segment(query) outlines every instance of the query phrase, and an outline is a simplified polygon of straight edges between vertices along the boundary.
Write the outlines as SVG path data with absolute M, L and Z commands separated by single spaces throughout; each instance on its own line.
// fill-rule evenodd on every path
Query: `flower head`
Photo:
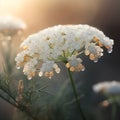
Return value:
M 112 81 L 108 82 L 103 82 L 96 84 L 93 86 L 93 90 L 98 93 L 100 92 L 104 94 L 115 95 L 120 95 L 120 82 L 115 81 Z
M 25 29 L 26 28 L 26 24 L 21 20 L 17 18 L 10 16 L 0 16 L 0 31 L 5 30 L 12 30 Z
M 32 78 L 35 74 L 31 75 L 29 71 L 33 71 L 37 73 L 38 72 L 40 77 L 41 76 L 46 76 L 50 78 L 54 75 L 54 72 L 59 73 L 60 71 L 60 67 L 56 64 L 59 62 L 64 62 L 66 67 L 72 71 L 83 71 L 85 68 L 81 61 L 83 61 L 80 57 L 81 54 L 85 54 L 85 55 L 89 56 L 90 60 L 97 62 L 100 57 L 103 56 L 103 47 L 107 48 L 110 53 L 114 44 L 113 40 L 105 36 L 103 32 L 95 28 L 88 25 L 59 25 L 57 26 L 51 27 L 29 36 L 28 37 L 25 41 L 21 44 L 22 52 L 18 54 L 15 60 L 16 60 L 17 67 L 23 67 L 25 68 L 32 59 L 36 59 L 36 64 L 30 68 L 27 69 L 23 71 L 26 75 Z
M 21 20 L 12 16 L 0 16 L 0 34 L 1 36 L 5 34 L 6 35 L 16 34 L 17 32 L 22 30 L 26 28 L 26 24 Z

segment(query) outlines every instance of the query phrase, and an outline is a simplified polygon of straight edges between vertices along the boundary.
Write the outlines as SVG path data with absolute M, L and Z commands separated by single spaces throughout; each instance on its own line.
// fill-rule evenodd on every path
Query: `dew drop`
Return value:
M 54 71 L 56 71 L 56 73 L 60 73 L 60 68 L 58 68 Z
M 20 67 L 17 67 L 17 69 L 20 69 Z
M 103 56 L 103 53 L 99 54 L 102 56 Z
M 84 66 L 81 70 L 81 71 L 85 71 L 85 67 Z
M 40 77 L 43 76 L 43 72 L 39 72 L 39 75 Z
M 109 48 L 108 53 L 112 53 L 112 49 L 110 49 Z
M 31 80 L 32 78 L 33 77 L 28 77 L 28 80 Z
M 98 61 L 98 59 L 95 59 L 94 62 L 97 63 Z

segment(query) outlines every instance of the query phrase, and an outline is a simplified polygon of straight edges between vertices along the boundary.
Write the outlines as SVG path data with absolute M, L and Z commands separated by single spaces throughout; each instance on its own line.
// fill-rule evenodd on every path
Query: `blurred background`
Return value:
M 114 39 L 115 44 L 114 47 L 113 51 L 110 55 L 105 51 L 104 55 L 99 61 L 97 64 L 94 63 L 89 60 L 85 60 L 85 64 L 86 68 L 85 72 L 79 73 L 75 73 L 75 76 L 76 80 L 80 80 L 83 84 L 83 85 L 82 89 L 87 92 L 84 93 L 87 95 L 91 103 L 91 106 L 94 106 L 94 110 L 97 105 L 99 100 L 97 102 L 96 99 L 96 95 L 94 98 L 92 90 L 92 85 L 98 82 L 115 80 L 120 81 L 120 48 L 120 0 L 66 0 L 0 0 L 0 15 L 12 15 L 17 17 L 25 21 L 27 25 L 27 28 L 24 33 L 23 37 L 25 38 L 30 34 L 31 34 L 48 27 L 60 24 L 88 24 L 92 26 L 96 27 L 101 30 L 108 36 L 112 39 Z M 0 119 L 3 120 L 10 120 L 12 114 L 13 109 L 9 104 L 2 100 L 0 100 Z M 21 42 L 21 40 L 19 40 L 15 42 L 15 49 L 19 50 L 19 46 Z M 109 112 L 109 108 L 105 109 L 101 109 L 101 110 L 104 115 L 104 110 Z M 109 116 L 110 115 L 106 116 L 105 120 L 109 120 Z M 87 101 L 87 97 L 83 99 L 86 103 Z M 117 117 L 120 119 L 120 116 Z

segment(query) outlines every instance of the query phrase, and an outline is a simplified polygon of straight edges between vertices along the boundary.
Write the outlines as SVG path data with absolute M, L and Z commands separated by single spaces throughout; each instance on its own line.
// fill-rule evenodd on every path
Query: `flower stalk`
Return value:
M 117 111 L 116 107 L 117 109 L 116 103 L 112 103 L 112 120 L 116 120 L 116 109 Z
M 74 83 L 72 75 L 70 70 L 68 68 L 68 72 L 70 80 L 73 90 L 74 95 L 76 100 L 76 103 L 80 112 L 81 116 L 83 120 L 87 120 L 86 119 L 81 107 L 78 96 L 75 84 Z

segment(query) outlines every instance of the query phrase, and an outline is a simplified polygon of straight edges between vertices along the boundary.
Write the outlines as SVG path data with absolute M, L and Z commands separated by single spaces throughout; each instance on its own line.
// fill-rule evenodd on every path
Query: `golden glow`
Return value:
M 58 24 L 70 24 L 83 23 L 87 23 L 93 19 L 97 13 L 99 6 L 100 0 L 95 0 L 97 1 L 91 0 L 92 1 L 86 0 L 46 0 L 0 0 L 0 15 L 11 15 L 20 18 L 24 21 L 25 21 L 29 29 L 26 33 L 26 35 L 30 33 L 33 33 L 46 27 L 47 27 Z M 63 35 L 65 34 L 63 33 L 62 33 Z M 50 38 L 46 39 L 49 40 L 49 39 Z
M 17 12 L 21 9 L 22 9 L 23 6 L 25 2 L 23 1 L 25 0 L 0 0 L 0 14 L 12 14 L 13 12 L 13 14 Z

